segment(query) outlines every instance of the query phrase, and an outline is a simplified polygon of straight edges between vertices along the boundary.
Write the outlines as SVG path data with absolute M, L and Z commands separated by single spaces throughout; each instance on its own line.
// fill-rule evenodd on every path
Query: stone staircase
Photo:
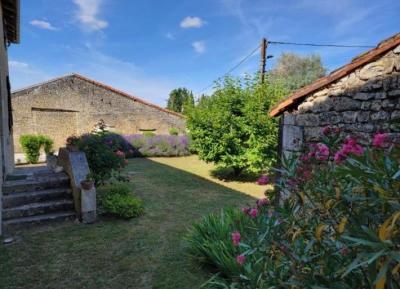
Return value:
M 56 173 L 50 171 L 45 167 L 36 167 L 28 169 L 23 169 L 9 177 L 5 182 L 3 188 L 3 225 L 5 230 L 9 231 L 13 229 L 31 225 L 71 219 L 75 218 L 73 202 L 68 175 L 64 172 Z

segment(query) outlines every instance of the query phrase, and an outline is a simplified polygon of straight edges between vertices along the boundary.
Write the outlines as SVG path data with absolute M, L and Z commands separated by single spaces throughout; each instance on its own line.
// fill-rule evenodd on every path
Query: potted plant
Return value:
M 92 173 L 90 172 L 89 172 L 84 180 L 81 181 L 81 188 L 85 190 L 91 190 L 89 189 L 93 188 L 94 184 L 94 178 Z
M 69 152 L 75 152 L 79 151 L 78 142 L 79 144 L 79 138 L 76 136 L 71 136 L 67 138 L 66 142 L 66 146 Z

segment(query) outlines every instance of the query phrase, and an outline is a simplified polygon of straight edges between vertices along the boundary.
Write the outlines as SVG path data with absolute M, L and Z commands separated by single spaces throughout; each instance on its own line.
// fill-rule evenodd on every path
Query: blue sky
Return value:
M 9 54 L 12 88 L 16 89 L 70 73 L 75 72 L 105 83 L 157 104 L 164 105 L 170 90 L 183 85 L 197 93 L 228 70 L 257 46 L 262 37 L 277 41 L 373 45 L 400 31 L 400 0 L 394 0 L 204 0 L 198 1 L 186 0 L 21 0 L 21 43 L 10 47 Z M 365 49 L 353 48 L 349 49 L 278 46 L 270 45 L 267 52 L 275 57 L 267 63 L 267 70 L 272 67 L 275 59 L 283 52 L 290 51 L 302 54 L 319 53 L 328 69 L 334 69 L 346 63 Z M 256 72 L 260 59 L 258 52 L 247 62 L 234 71 L 233 76 Z

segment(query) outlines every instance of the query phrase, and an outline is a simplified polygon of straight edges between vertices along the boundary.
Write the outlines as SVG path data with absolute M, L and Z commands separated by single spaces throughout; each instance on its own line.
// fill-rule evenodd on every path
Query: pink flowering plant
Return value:
M 389 134 L 378 132 L 369 139 L 364 139 L 359 136 L 343 136 L 339 130 L 330 127 L 323 129 L 320 141 L 313 144 L 309 144 L 302 153 L 283 160 L 282 165 L 277 171 L 279 175 L 273 202 L 266 200 L 260 200 L 253 206 L 234 211 L 240 221 L 232 221 L 225 234 L 217 236 L 204 225 L 202 232 L 203 239 L 197 239 L 199 248 L 221 244 L 230 247 L 229 251 L 224 251 L 222 245 L 217 251 L 225 258 L 223 263 L 210 257 L 206 260 L 221 273 L 209 280 L 208 285 L 213 288 L 321 288 L 348 289 L 353 288 L 400 289 L 400 150 L 399 141 Z M 212 251 L 208 248 L 198 258 L 209 257 Z M 214 222 L 223 222 L 217 217 Z M 226 264 L 231 264 L 228 271 Z

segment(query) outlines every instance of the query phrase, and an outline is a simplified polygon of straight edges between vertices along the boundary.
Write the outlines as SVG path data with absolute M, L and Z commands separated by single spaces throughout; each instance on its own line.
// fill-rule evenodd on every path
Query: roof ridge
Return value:
M 80 74 L 74 72 L 65 75 L 32 85 L 19 89 L 12 91 L 13 94 L 37 87 L 43 85 L 47 84 L 63 79 L 70 77 L 76 77 L 82 80 L 98 86 L 102 88 L 106 89 L 137 102 L 154 108 L 161 111 L 178 116 L 178 117 L 185 118 L 185 116 L 179 113 L 162 107 L 147 101 L 123 91 L 106 84 L 97 81 L 89 78 Z

